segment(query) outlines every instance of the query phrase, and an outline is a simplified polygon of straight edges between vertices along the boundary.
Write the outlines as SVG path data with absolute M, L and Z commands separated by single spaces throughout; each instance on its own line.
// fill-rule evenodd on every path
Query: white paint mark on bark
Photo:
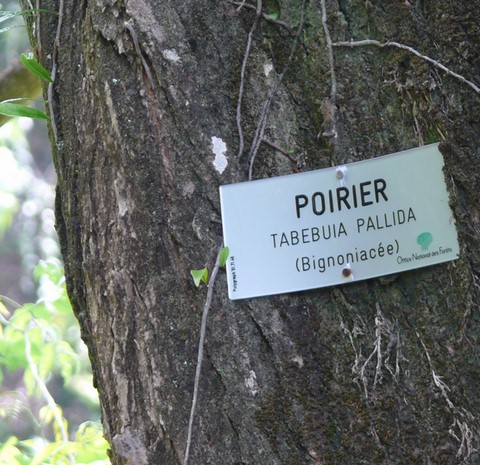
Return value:
M 117 203 L 118 209 L 118 213 L 120 217 L 124 217 L 128 213 L 129 209 L 129 202 L 125 195 L 124 182 L 122 178 L 117 178 L 114 182 L 114 187 Z
M 121 134 L 119 129 L 119 125 L 117 116 L 113 103 L 110 86 L 109 86 L 107 81 L 105 81 L 104 89 L 105 91 L 105 98 L 106 104 L 110 114 L 112 127 L 114 130 L 119 139 L 121 138 Z
M 252 396 L 256 396 L 260 390 L 256 380 L 257 379 L 256 374 L 253 370 L 250 370 L 249 375 L 245 380 L 245 385 L 248 391 Z
M 125 231 L 129 236 L 130 238 L 137 239 L 137 235 L 136 234 L 130 217 L 129 216 L 135 209 L 135 205 L 126 188 L 125 181 L 120 175 L 114 182 L 114 189 L 117 205 L 118 211 L 118 215 L 125 223 L 126 227 Z
M 220 138 L 214 136 L 211 138 L 212 144 L 212 150 L 215 155 L 215 158 L 213 162 L 214 167 L 221 175 L 228 165 L 228 161 L 225 155 L 227 148 L 226 143 Z
M 295 355 L 292 359 L 292 360 L 299 368 L 303 368 L 304 364 L 304 360 L 301 356 L 297 355 Z
M 193 182 L 189 181 L 183 186 L 182 191 L 182 192 L 185 197 L 189 197 L 193 194 L 195 190 L 195 186 Z
M 273 69 L 273 64 L 270 62 L 266 62 L 263 67 L 265 76 L 268 77 L 272 71 Z
M 124 199 L 120 199 L 118 204 L 119 214 L 121 217 L 125 216 L 128 212 L 128 208 L 127 203 Z
M 165 59 L 169 61 L 178 64 L 182 63 L 181 62 L 181 58 L 178 54 L 175 49 L 167 49 L 162 51 L 162 54 Z

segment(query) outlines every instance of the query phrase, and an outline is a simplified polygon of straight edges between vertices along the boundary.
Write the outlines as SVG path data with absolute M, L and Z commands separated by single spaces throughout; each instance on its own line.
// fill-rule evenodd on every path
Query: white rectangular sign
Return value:
M 221 186 L 220 191 L 224 240 L 231 253 L 226 266 L 230 299 L 237 299 L 297 291 L 334 285 L 371 278 L 457 259 L 459 250 L 456 230 L 449 202 L 443 171 L 443 158 L 436 144 L 342 166 L 286 176 Z

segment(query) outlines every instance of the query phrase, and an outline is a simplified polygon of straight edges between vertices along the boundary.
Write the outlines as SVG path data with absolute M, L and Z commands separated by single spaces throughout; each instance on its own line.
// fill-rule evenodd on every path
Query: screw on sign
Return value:
M 342 275 L 346 278 L 347 278 L 351 277 L 352 273 L 352 269 L 351 271 L 350 267 L 344 267 L 342 271 Z

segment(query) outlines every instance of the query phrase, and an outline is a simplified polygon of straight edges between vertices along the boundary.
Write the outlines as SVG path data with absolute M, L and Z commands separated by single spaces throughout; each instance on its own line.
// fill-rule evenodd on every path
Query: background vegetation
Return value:
M 99 420 L 98 397 L 92 383 L 91 369 L 86 348 L 81 340 L 79 328 L 66 294 L 62 267 L 54 227 L 53 205 L 55 176 L 51 158 L 45 123 L 22 118 L 11 120 L 0 128 L 0 464 L 108 464 L 107 447 Z M 0 5 L 0 72 L 27 50 L 28 42 L 22 16 L 10 17 L 9 12 L 19 10 L 18 2 L 7 2 Z

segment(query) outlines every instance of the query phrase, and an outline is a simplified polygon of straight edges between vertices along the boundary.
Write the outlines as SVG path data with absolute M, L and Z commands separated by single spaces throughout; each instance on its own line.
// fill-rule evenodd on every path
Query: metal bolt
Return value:
M 342 271 L 342 275 L 346 278 L 350 277 L 352 273 L 351 269 L 346 267 Z
M 336 172 L 336 178 L 339 180 L 343 179 L 344 175 L 343 171 L 341 169 L 337 169 Z

